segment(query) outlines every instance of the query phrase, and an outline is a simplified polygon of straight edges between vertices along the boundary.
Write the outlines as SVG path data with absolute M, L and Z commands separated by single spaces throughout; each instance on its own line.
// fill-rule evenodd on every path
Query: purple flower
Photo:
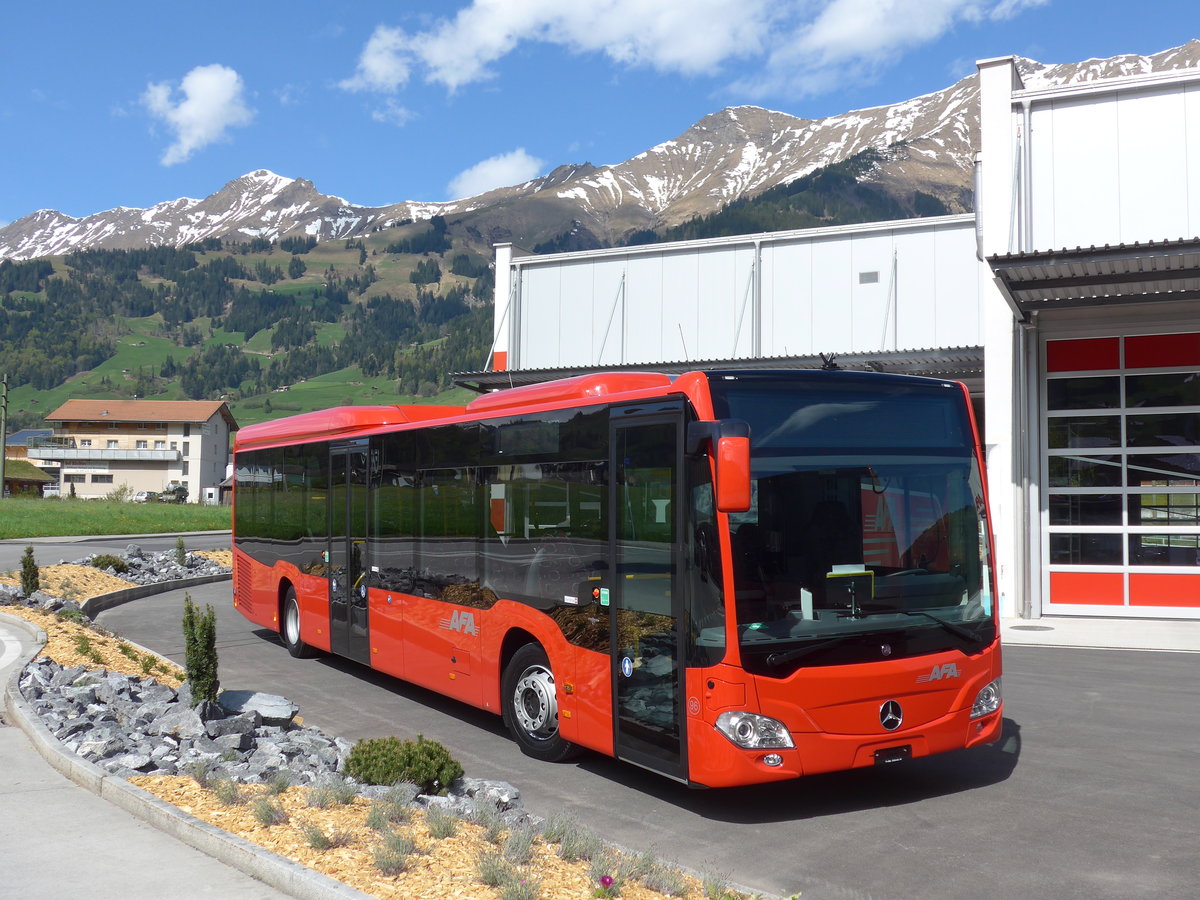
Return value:
M 613 879 L 610 875 L 601 876 L 600 881 L 601 886 L 606 889 L 610 888 L 613 884 Z

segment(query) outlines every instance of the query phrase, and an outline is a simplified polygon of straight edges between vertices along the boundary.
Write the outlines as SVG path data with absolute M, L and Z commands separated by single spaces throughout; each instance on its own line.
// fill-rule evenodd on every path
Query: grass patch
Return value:
M 102 500 L 89 500 L 8 498 L 4 502 L 4 516 L 0 518 L 0 539 L 77 535 L 164 533 L 187 531 L 229 530 L 231 526 L 231 508 L 190 504 L 131 503 Z

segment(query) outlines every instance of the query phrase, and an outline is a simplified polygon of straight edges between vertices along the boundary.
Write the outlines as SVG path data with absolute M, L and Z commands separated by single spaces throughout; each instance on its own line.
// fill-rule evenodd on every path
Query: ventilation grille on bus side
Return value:
M 250 588 L 250 581 L 251 575 L 250 564 L 245 558 L 239 557 L 235 563 L 234 594 L 235 605 L 248 604 Z

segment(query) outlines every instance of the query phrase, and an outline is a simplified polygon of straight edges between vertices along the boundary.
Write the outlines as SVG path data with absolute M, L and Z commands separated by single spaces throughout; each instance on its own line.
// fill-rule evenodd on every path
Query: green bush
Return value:
M 119 557 L 109 554 L 100 554 L 92 559 L 91 566 L 100 570 L 111 568 L 116 572 L 120 574 L 126 573 L 129 567 L 127 563 Z
M 216 640 L 215 611 L 207 603 L 203 614 L 198 612 L 189 594 L 185 594 L 185 607 L 183 621 L 183 630 L 185 642 L 186 678 L 191 687 L 191 702 L 194 707 L 205 701 L 216 701 L 219 688 L 218 667 L 218 657 L 215 644 Z
M 395 737 L 360 740 L 352 749 L 346 761 L 345 773 L 361 782 L 378 785 L 387 785 L 403 782 L 415 784 L 426 794 L 445 794 L 450 784 L 463 774 L 463 768 L 439 742 L 425 740 L 422 734 L 414 741 L 401 741 Z
M 34 558 L 33 547 L 28 544 L 22 557 L 20 578 L 22 591 L 27 598 L 40 589 L 40 579 L 38 567 Z

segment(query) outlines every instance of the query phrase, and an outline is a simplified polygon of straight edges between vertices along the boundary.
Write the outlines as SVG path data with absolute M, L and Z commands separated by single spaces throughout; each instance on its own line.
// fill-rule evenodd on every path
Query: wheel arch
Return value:
M 526 644 L 533 643 L 539 644 L 549 657 L 549 651 L 544 641 L 522 627 L 514 626 L 507 631 L 501 644 L 499 656 L 498 679 L 502 677 L 512 658 L 519 649 Z
M 284 603 L 289 589 L 295 591 L 295 586 L 289 576 L 284 575 L 280 577 L 276 590 L 275 619 L 276 630 L 282 632 L 283 625 Z M 300 592 L 296 591 L 297 597 Z

